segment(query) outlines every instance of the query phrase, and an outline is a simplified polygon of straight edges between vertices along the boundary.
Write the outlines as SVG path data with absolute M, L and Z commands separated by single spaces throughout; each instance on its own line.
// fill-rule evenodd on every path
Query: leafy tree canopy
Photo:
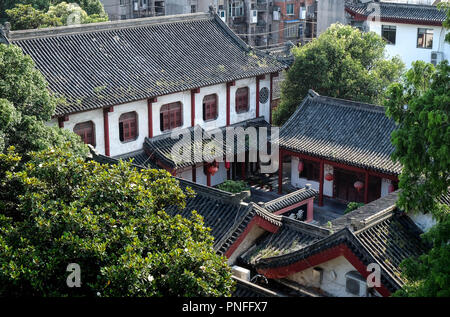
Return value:
M 392 135 L 392 141 L 395 146 L 394 159 L 399 161 L 403 166 L 399 186 L 402 190 L 399 198 L 398 205 L 409 213 L 415 213 L 419 212 L 432 214 L 439 222 L 422 236 L 432 246 L 431 250 L 418 258 L 407 259 L 401 264 L 403 275 L 407 282 L 403 289 L 396 292 L 393 296 L 425 296 L 429 297 L 442 296 L 450 296 L 450 206 L 440 203 L 439 197 L 447 194 L 450 183 L 450 130 L 449 121 L 450 99 L 450 67 L 447 62 L 443 62 L 436 68 L 432 65 L 418 60 L 405 75 L 402 82 L 393 84 L 389 87 L 385 104 L 387 108 L 387 114 L 399 124 L 399 128 Z
M 388 85 L 392 82 L 398 80 L 404 67 L 399 58 L 395 57 L 389 60 L 384 58 L 385 41 L 374 32 L 362 32 L 354 27 L 335 24 L 330 27 L 316 39 L 303 46 L 293 48 L 294 62 L 290 69 L 286 72 L 286 78 L 281 85 L 281 103 L 274 112 L 273 122 L 279 126 L 286 121 L 295 110 L 306 95 L 309 89 L 313 89 L 320 94 L 328 96 L 372 103 L 381 103 L 383 93 Z
M 8 46 L 0 43 L 0 151 L 10 146 L 15 146 L 17 151 L 27 157 L 27 151 L 34 151 L 43 150 L 51 146 L 60 146 L 68 142 L 72 144 L 72 151 L 79 153 L 87 153 L 87 149 L 78 136 L 69 131 L 46 125 L 53 115 L 56 104 L 65 101 L 49 93 L 47 81 L 36 68 L 34 63 L 30 57 L 23 54 L 20 48 L 14 45 Z
M 34 28 L 51 27 L 80 23 L 83 24 L 88 23 L 108 21 L 108 18 L 103 9 L 103 7 L 100 2 L 88 1 L 53 1 L 49 6 L 43 9 L 38 9 L 31 4 L 16 4 L 16 6 L 6 11 L 7 16 L 13 30 L 30 29 Z M 90 15 L 87 11 L 92 12 Z
M 230 269 L 223 257 L 216 255 L 213 246 L 213 239 L 203 224 L 202 219 L 195 211 L 189 220 L 180 216 L 171 217 L 164 211 L 170 206 L 185 208 L 185 198 L 193 194 L 190 190 L 182 191 L 178 185 L 178 181 L 165 171 L 149 170 L 138 171 L 125 162 L 110 166 L 91 161 L 86 162 L 84 158 L 73 154 L 67 149 L 51 149 L 31 154 L 31 159 L 24 169 L 16 169 L 21 159 L 12 148 L 5 154 L 0 154 L 0 193 L 4 194 L 0 217 L 0 295 L 69 296 L 229 296 L 233 286 Z M 67 288 L 66 280 L 69 274 L 66 270 L 68 263 L 78 263 L 81 269 L 81 288 Z

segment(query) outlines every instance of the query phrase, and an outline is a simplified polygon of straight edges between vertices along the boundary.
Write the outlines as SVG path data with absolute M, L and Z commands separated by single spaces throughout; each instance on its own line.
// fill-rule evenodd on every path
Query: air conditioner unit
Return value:
M 443 53 L 441 52 L 440 52 L 435 51 L 431 52 L 431 63 L 436 66 L 438 64 L 443 60 Z
M 253 24 L 258 22 L 257 10 L 250 10 L 250 23 Z

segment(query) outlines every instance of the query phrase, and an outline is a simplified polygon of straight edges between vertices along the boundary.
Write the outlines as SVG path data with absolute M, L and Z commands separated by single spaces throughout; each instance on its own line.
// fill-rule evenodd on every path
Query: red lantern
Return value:
M 333 174 L 329 173 L 328 172 L 325 176 L 325 179 L 328 181 L 332 181 L 333 179 Z
M 388 188 L 388 192 L 390 193 L 394 191 L 395 189 L 394 185 L 391 183 Z
M 355 190 L 356 188 L 358 192 L 364 187 L 364 183 L 360 181 L 356 181 L 354 184 Z
M 300 174 L 302 172 L 304 168 L 304 164 L 303 161 L 299 161 L 298 166 L 298 170 Z
M 226 161 L 225 161 L 225 167 L 228 171 L 230 168 L 230 162 Z
M 208 172 L 210 175 L 214 175 L 218 170 L 218 168 L 215 163 L 211 163 L 213 164 L 210 164 L 208 168 Z

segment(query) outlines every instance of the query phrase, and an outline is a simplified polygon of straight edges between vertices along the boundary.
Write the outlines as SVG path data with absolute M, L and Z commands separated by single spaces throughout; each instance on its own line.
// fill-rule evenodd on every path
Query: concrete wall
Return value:
M 316 277 L 313 267 L 307 269 L 289 276 L 288 279 L 296 282 L 302 285 L 318 288 L 335 297 L 358 297 L 346 291 L 346 274 L 356 270 L 346 258 L 342 256 L 340 256 L 329 261 L 320 264 L 315 268 L 320 268 L 324 271 L 321 284 Z
M 322 33 L 332 24 L 337 23 L 346 24 L 345 9 L 345 0 L 318 0 L 317 19 L 317 31 L 319 36 Z
M 435 26 L 431 26 L 394 23 L 369 21 L 367 23 L 369 30 L 381 35 L 382 25 L 391 25 L 396 26 L 396 41 L 395 45 L 391 44 L 386 44 L 386 52 L 389 57 L 395 56 L 399 56 L 405 64 L 406 68 L 410 68 L 413 61 L 420 60 L 427 62 L 431 62 L 431 52 L 435 51 L 444 52 L 444 59 L 449 59 L 450 55 L 450 45 L 444 42 L 446 31 L 441 27 Z M 433 45 L 432 49 L 421 48 L 417 48 L 417 36 L 418 28 L 422 28 L 433 29 Z

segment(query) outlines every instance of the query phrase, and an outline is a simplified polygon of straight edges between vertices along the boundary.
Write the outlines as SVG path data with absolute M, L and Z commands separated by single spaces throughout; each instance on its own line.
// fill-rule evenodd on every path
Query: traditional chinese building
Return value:
M 52 124 L 74 131 L 87 143 L 92 145 L 103 155 L 123 158 L 136 156 L 147 163 L 202 183 L 217 184 L 226 179 L 227 173 L 223 162 L 213 168 L 218 168 L 214 179 L 203 165 L 196 162 L 190 166 L 177 166 L 167 155 L 171 132 L 178 130 L 199 127 L 203 132 L 238 124 L 251 125 L 255 119 L 270 123 L 271 113 L 272 79 L 285 67 L 283 63 L 266 54 L 251 48 L 232 32 L 214 12 L 184 15 L 157 17 L 74 26 L 34 30 L 2 32 L 8 43 L 17 45 L 32 58 L 47 80 L 51 91 L 64 97 L 66 102 L 57 106 Z
M 391 142 L 391 134 L 396 128 L 395 122 L 387 117 L 383 107 L 357 102 L 322 96 L 311 90 L 307 96 L 290 118 L 280 129 L 279 193 L 282 189 L 282 172 L 283 158 L 291 156 L 291 182 L 293 186 L 301 188 L 308 184 L 319 191 L 319 205 L 322 205 L 324 196 L 345 202 L 360 202 L 367 203 L 384 196 L 396 189 L 401 168 L 399 163 L 394 162 L 391 158 L 394 148 Z

